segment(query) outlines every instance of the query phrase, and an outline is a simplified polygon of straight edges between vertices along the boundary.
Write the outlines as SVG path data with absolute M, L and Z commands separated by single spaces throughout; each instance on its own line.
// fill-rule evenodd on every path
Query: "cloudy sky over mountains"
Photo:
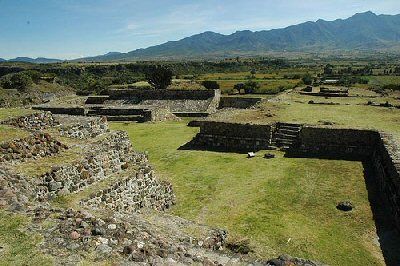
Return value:
M 337 0 L 333 1 L 291 0 L 248 0 L 244 1 L 222 0 L 205 0 L 201 1 L 183 0 L 150 0 L 146 1 L 126 0 L 115 1 L 111 0 L 37 0 L 33 1 L 25 0 L 0 0 L 0 57 L 9 58 L 20 56 L 36 57 L 40 56 L 67 59 L 93 55 L 103 54 L 109 51 L 116 51 L 125 52 L 165 42 L 171 40 L 177 40 L 198 33 L 206 31 L 213 31 L 227 34 L 240 30 L 259 30 L 279 28 L 311 20 L 314 21 L 318 19 L 333 20 L 337 18 L 346 18 L 356 13 L 370 10 L 378 14 L 400 14 L 400 0 L 384 0 L 380 1 L 372 0 Z

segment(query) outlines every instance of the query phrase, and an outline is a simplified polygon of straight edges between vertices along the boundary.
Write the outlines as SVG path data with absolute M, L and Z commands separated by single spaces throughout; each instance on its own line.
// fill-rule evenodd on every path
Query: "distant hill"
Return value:
M 110 53 L 100 56 L 77 59 L 81 61 L 104 61 L 171 58 L 189 58 L 242 55 L 260 55 L 271 52 L 309 52 L 344 51 L 393 51 L 400 54 L 400 15 L 377 15 L 371 12 L 357 14 L 347 19 L 338 19 L 334 21 L 326 21 L 321 19 L 315 22 L 307 22 L 281 29 L 267 30 L 253 32 L 248 30 L 235 32 L 229 35 L 225 35 L 209 31 L 195 35 L 176 41 L 172 41 L 144 49 L 140 49 L 125 53 Z
M 54 63 L 63 62 L 63 60 L 57 59 L 52 59 L 40 57 L 33 59 L 35 58 L 25 57 L 17 57 L 17 58 L 6 60 L 3 61 L 14 62 L 19 62 L 36 63 L 41 64 L 50 63 Z
M 6 60 L 2 58 L 0 58 L 0 62 L 5 62 Z

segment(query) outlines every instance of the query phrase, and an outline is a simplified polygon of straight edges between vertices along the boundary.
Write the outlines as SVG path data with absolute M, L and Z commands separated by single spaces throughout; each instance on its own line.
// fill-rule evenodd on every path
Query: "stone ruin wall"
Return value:
M 195 112 L 213 113 L 217 110 L 219 103 L 221 94 L 219 90 L 167 90 L 145 89 L 113 89 L 109 91 L 109 98 L 99 100 L 106 104 L 111 104 L 118 102 L 124 101 L 128 104 L 138 104 L 148 106 L 155 106 L 170 109 L 171 112 L 178 113 L 197 113 Z
M 83 203 L 91 206 L 104 207 L 109 207 L 115 210 L 138 210 L 143 207 L 150 207 L 159 210 L 166 209 L 174 203 L 174 196 L 171 185 L 166 182 L 159 181 L 152 171 L 147 158 L 144 154 L 134 152 L 127 133 L 122 131 L 116 131 L 92 146 L 91 151 L 81 160 L 69 165 L 57 166 L 53 167 L 51 171 L 46 173 L 40 177 L 41 182 L 38 187 L 37 196 L 39 200 L 43 200 L 54 197 L 58 195 L 64 195 L 80 191 L 89 185 L 108 178 L 114 174 L 120 173 L 125 170 L 133 170 L 124 181 L 118 182 L 111 188 L 101 191 L 98 198 L 94 196 L 89 200 Z M 134 174 L 137 170 L 139 174 Z
M 58 125 L 58 123 L 54 118 L 51 112 L 38 112 L 40 113 L 36 113 L 24 116 L 13 118 L 6 120 L 0 122 L 0 124 L 3 124 L 12 126 L 25 129 L 28 130 L 40 130 L 44 129 Z
M 6 142 L 0 144 L 0 163 L 23 161 L 56 154 L 69 147 L 54 139 L 49 133 L 41 133 L 37 131 L 53 127 L 57 128 L 62 135 L 72 138 L 86 139 L 100 136 L 98 141 L 89 146 L 89 150 L 85 149 L 82 153 L 82 158 L 72 163 L 53 166 L 51 170 L 38 178 L 29 178 L 10 173 L 0 164 L 0 184 L 4 183 L 5 187 L 14 188 L 23 184 L 29 195 L 40 200 L 45 200 L 56 196 L 80 191 L 89 185 L 108 178 L 112 175 L 118 173 L 124 173 L 124 180 L 116 183 L 113 187 L 102 191 L 101 204 L 103 197 L 107 199 L 108 206 L 116 209 L 137 210 L 142 207 L 149 207 L 159 210 L 163 210 L 174 204 L 175 197 L 171 185 L 167 182 L 158 180 L 149 163 L 146 155 L 134 151 L 127 133 L 122 131 L 109 132 L 107 122 L 104 118 L 67 116 L 53 115 L 49 112 L 42 112 L 7 120 L 2 123 L 32 131 L 31 135 L 25 138 Z M 90 204 L 96 206 L 93 195 Z M 101 137 L 102 133 L 107 135 Z
M 137 99 L 138 101 L 151 100 L 206 100 L 214 97 L 217 93 L 213 90 L 168 90 L 146 89 L 113 89 L 109 91 L 109 100 L 116 100 L 120 99 L 127 98 Z
M 89 196 L 89 199 L 82 201 L 81 204 L 94 208 L 104 208 L 116 210 L 120 212 L 135 212 L 143 208 L 151 208 L 162 211 L 168 208 L 174 204 L 175 200 L 171 184 L 161 181 L 156 180 L 153 170 L 149 167 L 143 167 L 136 173 L 135 178 L 129 177 L 115 183 L 112 187 L 99 191 L 95 194 Z
M 384 133 L 380 133 L 380 137 L 374 150 L 371 157 L 372 165 L 374 169 L 377 181 L 382 195 L 385 195 L 390 207 L 394 221 L 398 229 L 400 230 L 400 144 L 395 141 L 392 136 Z
M 220 101 L 218 108 L 220 109 L 225 108 L 245 109 L 251 108 L 262 101 L 262 98 L 258 98 L 248 97 L 247 98 L 241 97 L 222 97 L 221 96 Z
M 87 112 L 87 111 L 84 107 L 74 106 L 67 107 L 59 106 L 51 106 L 43 105 L 39 105 L 37 106 L 33 106 L 32 109 L 43 111 L 51 112 L 53 114 L 64 114 L 68 115 L 85 116 Z
M 40 189 L 39 188 L 41 198 L 50 196 L 54 196 L 63 193 L 65 194 L 75 192 L 80 190 L 88 185 L 105 178 L 110 174 L 121 171 L 124 165 L 132 161 L 131 145 L 125 132 L 113 132 L 107 137 L 91 145 L 91 149 L 87 154 L 83 154 L 84 158 L 77 162 L 68 165 L 54 166 L 51 171 L 41 176 L 42 182 Z
M 34 133 L 27 137 L 6 142 L 0 143 L 0 163 L 4 162 L 17 161 L 24 161 L 32 158 L 34 159 L 42 157 L 50 156 L 64 150 L 69 148 L 46 133 Z
M 360 161 L 371 155 L 372 149 L 376 144 L 379 137 L 379 133 L 371 130 L 351 129 L 347 129 L 323 127 L 304 126 L 300 132 L 300 147 L 297 148 L 295 152 L 299 152 L 308 156 L 333 157 L 337 157 L 349 159 L 360 160 Z
M 84 139 L 89 138 L 93 138 L 102 134 L 106 133 L 110 131 L 108 125 L 106 117 L 83 117 L 60 115 L 55 115 L 54 117 L 60 123 L 59 129 L 60 135 L 72 138 Z
M 200 131 L 192 141 L 191 145 L 194 147 L 203 148 L 208 148 L 235 151 L 254 151 L 268 148 L 271 136 L 271 125 L 258 125 L 246 124 L 230 123 L 210 121 L 199 121 Z

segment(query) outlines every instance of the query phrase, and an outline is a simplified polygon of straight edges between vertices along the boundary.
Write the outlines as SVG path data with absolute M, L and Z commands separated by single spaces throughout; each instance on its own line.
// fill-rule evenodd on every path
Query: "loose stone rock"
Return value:
M 344 202 L 339 202 L 337 206 L 335 207 L 339 210 L 344 211 L 348 212 L 346 211 L 351 211 L 354 207 L 352 203 L 348 201 L 342 201 Z

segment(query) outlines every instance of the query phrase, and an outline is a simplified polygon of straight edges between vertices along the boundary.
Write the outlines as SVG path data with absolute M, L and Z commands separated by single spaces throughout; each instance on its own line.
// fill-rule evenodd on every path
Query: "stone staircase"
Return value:
M 301 129 L 302 126 L 300 124 L 286 123 L 285 123 L 277 122 L 275 130 L 272 135 L 271 145 L 273 146 L 280 147 L 286 149 L 292 148 L 298 144 L 299 136 Z

